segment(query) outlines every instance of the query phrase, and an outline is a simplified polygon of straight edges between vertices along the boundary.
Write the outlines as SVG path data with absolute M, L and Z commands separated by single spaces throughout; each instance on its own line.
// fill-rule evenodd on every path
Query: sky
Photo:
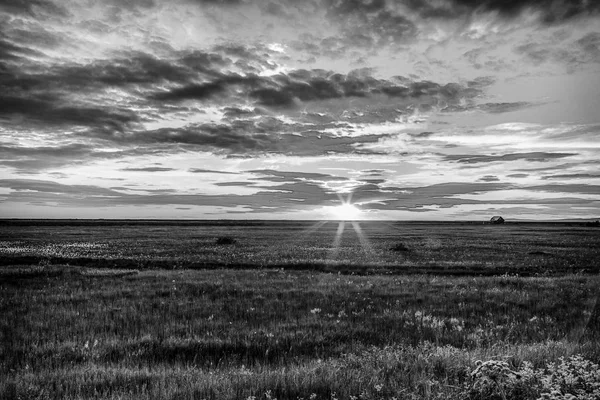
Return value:
M 332 219 L 457 220 L 486 220 L 497 214 L 509 220 L 596 218 L 600 217 L 600 2 L 593 0 L 322 0 L 4 0 L 0 2 L 0 218 Z

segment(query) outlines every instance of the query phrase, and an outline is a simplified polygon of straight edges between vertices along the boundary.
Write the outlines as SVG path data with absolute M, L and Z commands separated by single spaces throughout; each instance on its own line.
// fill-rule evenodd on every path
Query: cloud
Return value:
M 150 54 L 138 52 L 129 52 L 118 58 L 99 60 L 83 65 L 73 65 L 57 66 L 51 69 L 48 78 L 73 89 L 92 88 L 104 86 L 113 86 L 120 87 L 128 85 L 151 84 L 157 84 L 169 82 L 181 83 L 188 82 L 197 77 L 202 73 L 215 74 L 215 65 L 226 63 L 217 54 L 198 52 L 191 53 L 177 60 L 170 61 L 157 58 Z M 196 63 L 192 64 L 192 58 Z
M 436 133 L 432 132 L 426 131 L 425 132 L 415 133 L 409 133 L 410 136 L 417 138 L 428 138 L 434 135 Z
M 170 149 L 164 148 L 160 149 L 143 146 L 132 148 L 113 149 L 109 151 L 99 149 L 98 145 L 91 143 L 72 143 L 59 146 L 47 146 L 29 147 L 14 145 L 0 145 L 0 165 L 12 167 L 16 169 L 18 173 L 38 173 L 43 170 L 68 166 L 85 164 L 94 161 L 111 160 L 134 156 L 147 155 L 163 155 L 169 153 Z
M 530 190 L 548 192 L 569 193 L 594 194 L 600 194 L 600 185 L 596 185 L 586 184 L 580 183 L 582 184 L 562 184 L 540 185 L 530 186 L 526 188 Z
M 218 195 L 196 194 L 175 194 L 168 190 L 150 190 L 142 189 L 146 194 L 130 194 L 131 188 L 124 187 L 117 190 L 88 185 L 66 185 L 50 181 L 23 179 L 0 179 L 0 186 L 11 189 L 10 193 L 4 195 L 6 201 L 56 203 L 60 206 L 106 206 L 110 207 L 132 205 L 140 206 L 153 205 L 206 206 L 231 207 L 246 206 L 253 210 L 259 210 L 263 205 L 268 204 L 272 212 L 280 212 L 328 204 L 338 197 L 334 194 L 329 192 L 317 184 L 301 181 L 284 183 L 250 195 Z
M 576 41 L 576 44 L 588 55 L 595 60 L 600 61 L 600 32 L 591 32 L 582 37 Z
M 250 170 L 245 172 L 256 174 L 263 175 L 262 179 L 275 182 L 282 181 L 300 181 L 304 180 L 315 181 L 343 181 L 348 180 L 348 178 L 331 175 L 329 174 L 292 171 L 269 170 Z
M 577 39 L 570 38 L 557 40 L 557 38 L 552 36 L 546 38 L 542 37 L 515 46 L 513 50 L 516 54 L 524 56 L 527 61 L 535 66 L 552 65 L 565 65 L 569 74 L 587 65 L 593 65 L 600 62 L 600 32 L 589 32 Z
M 256 182 L 236 181 L 232 181 L 228 182 L 218 182 L 214 183 L 214 185 L 223 187 L 227 187 L 246 186 L 254 186 Z
M 369 98 L 380 95 L 406 101 L 406 105 L 411 104 L 427 104 L 436 105 L 442 102 L 447 105 L 456 104 L 465 99 L 473 99 L 481 94 L 481 90 L 474 87 L 465 87 L 457 83 L 441 84 L 429 81 L 411 81 L 406 78 L 402 79 L 403 85 L 398 85 L 396 81 L 374 78 L 369 70 L 355 70 L 345 74 L 318 69 L 309 70 L 299 69 L 266 77 L 250 73 L 244 75 L 219 73 L 217 79 L 172 88 L 167 91 L 156 92 L 149 97 L 153 100 L 170 101 L 179 101 L 192 99 L 201 100 L 213 99 L 217 97 L 232 102 L 244 97 L 249 97 L 255 100 L 257 105 L 278 108 L 293 108 L 302 103 L 349 98 Z M 226 110 L 229 117 L 248 115 L 250 111 L 231 106 Z
M 60 184 L 55 182 L 42 180 L 16 179 L 0 179 L 0 187 L 5 187 L 17 191 L 28 191 L 45 193 L 75 195 L 98 196 L 118 196 L 120 193 L 110 189 L 89 185 L 70 185 Z
M 161 172 L 172 171 L 177 170 L 173 168 L 161 167 L 127 167 L 129 168 L 124 168 L 120 169 L 121 171 L 140 172 Z
M 114 108 L 103 106 L 96 107 L 74 106 L 61 103 L 60 99 L 52 96 L 45 98 L 21 97 L 6 95 L 0 95 L 0 118 L 26 117 L 28 123 L 57 126 L 86 126 L 111 133 L 116 132 L 123 132 L 129 127 L 139 121 L 138 116 L 130 110 Z
M 234 175 L 239 173 L 235 172 L 221 171 L 207 169 L 197 168 L 191 168 L 187 170 L 189 171 L 187 172 L 194 173 L 204 173 L 223 174 L 232 174 Z
M 496 176 L 492 175 L 491 175 L 487 175 L 478 179 L 478 181 L 487 182 L 497 182 L 501 180 Z
M 122 145 L 126 145 L 135 143 L 148 145 L 169 144 L 183 144 L 197 146 L 206 151 L 210 151 L 220 154 L 241 155 L 282 154 L 300 156 L 314 156 L 338 153 L 379 154 L 379 152 L 362 147 L 367 144 L 375 143 L 390 134 L 367 134 L 355 137 L 339 136 L 331 132 L 322 132 L 309 130 L 296 133 L 278 133 L 268 126 L 269 121 L 277 126 L 281 123 L 276 120 L 261 120 L 257 121 L 239 120 L 231 124 L 221 123 L 191 124 L 182 128 L 163 128 L 154 130 L 129 132 L 121 135 L 116 135 L 102 131 L 92 133 L 94 137 L 112 140 Z
M 546 180 L 553 179 L 577 179 L 600 178 L 600 174 L 582 173 L 577 173 L 573 174 L 559 174 L 542 176 L 542 179 Z
M 33 16 L 37 16 L 48 13 L 64 16 L 68 15 L 67 11 L 63 8 L 56 4 L 56 2 L 47 0 L 3 0 L 0 4 L 0 10 L 2 10 L 12 14 L 27 14 Z
M 225 90 L 225 86 L 219 82 L 212 82 L 204 84 L 199 84 L 191 85 L 171 90 L 165 93 L 158 93 L 153 96 L 154 99 L 159 100 L 174 100 L 197 99 L 202 99 L 209 98 Z
M 501 113 L 512 112 L 520 110 L 526 108 L 534 106 L 534 104 L 527 102 L 513 102 L 511 103 L 487 103 L 478 105 L 476 108 L 483 111 L 491 113 Z
M 415 23 L 409 19 L 403 14 L 387 8 L 385 0 L 376 0 L 369 2 L 365 2 L 358 0 L 345 0 L 341 1 L 326 1 L 327 15 L 330 21 L 338 24 L 345 35 L 356 34 L 369 38 L 375 43 L 379 45 L 396 44 L 403 43 L 413 38 L 417 31 Z M 351 43 L 355 45 L 361 42 L 354 39 Z
M 582 0 L 535 0 L 513 1 L 491 0 L 451 0 L 442 2 L 425 0 L 409 2 L 409 7 L 418 12 L 421 17 L 437 19 L 459 19 L 483 12 L 497 12 L 501 17 L 509 19 L 517 17 L 522 13 L 537 13 L 544 24 L 554 24 L 564 22 L 577 17 L 596 15 L 600 10 L 599 3 Z
M 577 153 L 558 153 L 536 152 L 531 152 L 527 153 L 516 153 L 500 155 L 447 155 L 443 158 L 448 161 L 453 161 L 470 164 L 477 163 L 503 162 L 521 160 L 532 162 L 543 162 L 548 160 L 568 157 L 577 155 Z

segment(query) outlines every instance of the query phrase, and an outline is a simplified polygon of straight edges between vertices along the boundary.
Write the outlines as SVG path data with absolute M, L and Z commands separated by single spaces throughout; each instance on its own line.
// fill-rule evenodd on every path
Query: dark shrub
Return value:
M 402 251 L 410 251 L 410 249 L 400 242 L 390 248 L 391 251 L 401 252 Z
M 236 240 L 232 237 L 220 237 L 216 239 L 216 244 L 219 245 L 231 245 L 236 243 Z

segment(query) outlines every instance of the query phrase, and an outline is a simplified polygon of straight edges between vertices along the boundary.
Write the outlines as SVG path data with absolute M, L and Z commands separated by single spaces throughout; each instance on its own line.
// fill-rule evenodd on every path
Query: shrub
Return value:
M 400 242 L 390 248 L 391 251 L 401 252 L 402 251 L 409 251 L 411 250 L 402 243 Z
M 236 240 L 232 237 L 227 236 L 223 236 L 216 239 L 216 244 L 219 245 L 231 245 L 236 243 Z
M 560 357 L 558 363 L 550 363 L 545 369 L 534 369 L 531 363 L 525 361 L 518 371 L 511 370 L 507 362 L 503 361 L 490 360 L 485 362 L 477 361 L 475 370 L 471 374 L 471 378 L 467 390 L 469 399 L 501 399 L 570 400 L 578 399 L 585 400 L 600 399 L 600 366 L 578 355 L 565 359 Z
M 571 399 L 580 399 L 585 400 L 600 399 L 600 366 L 588 360 L 579 355 L 575 355 L 566 360 L 562 356 L 559 360 L 559 363 L 550 363 L 545 372 L 541 377 L 542 391 L 543 393 L 540 399 L 564 400 Z
M 485 362 L 479 361 L 475 362 L 477 366 L 471 374 L 471 385 L 469 389 L 468 398 L 473 400 L 494 399 L 526 399 L 535 397 L 536 393 L 536 387 L 535 383 L 536 379 L 530 364 L 524 363 L 523 370 L 518 371 L 513 371 L 506 361 L 490 360 Z

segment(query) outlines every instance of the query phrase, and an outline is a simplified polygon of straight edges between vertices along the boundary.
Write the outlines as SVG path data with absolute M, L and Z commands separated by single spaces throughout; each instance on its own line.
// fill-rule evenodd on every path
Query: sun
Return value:
M 338 206 L 332 207 L 330 211 L 334 219 L 343 220 L 351 220 L 355 219 L 361 215 L 361 210 L 355 206 L 349 203 L 344 203 Z

